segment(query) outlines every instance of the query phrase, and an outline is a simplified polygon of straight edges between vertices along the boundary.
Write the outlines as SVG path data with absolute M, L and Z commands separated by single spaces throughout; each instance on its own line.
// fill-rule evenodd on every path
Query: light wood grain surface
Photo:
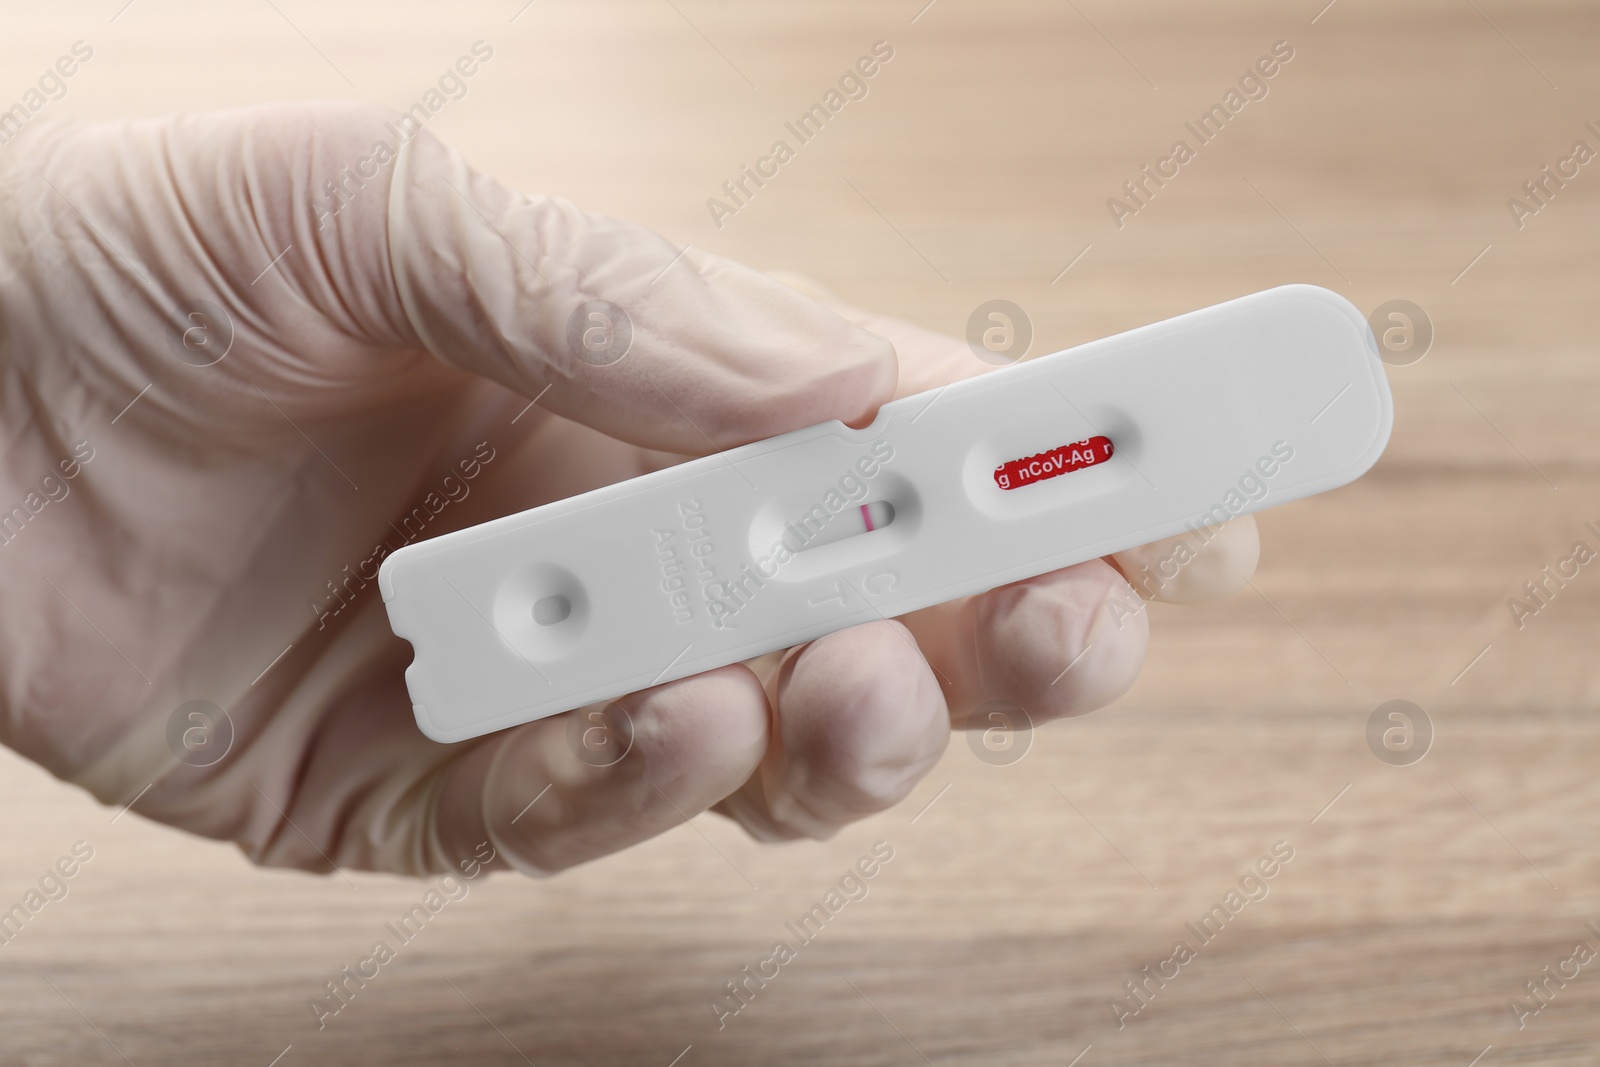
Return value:
M 992 767 L 961 738 L 906 804 L 821 844 L 761 847 L 710 815 L 622 855 L 549 881 L 479 880 L 320 1032 L 305 1004 L 425 888 L 384 876 L 318 877 L 252 870 L 235 852 L 102 807 L 15 757 L 0 759 L 0 903 L 10 905 L 80 839 L 96 856 L 0 955 L 0 1061 L 10 1064 L 733 1064 L 1591 1064 L 1600 1059 L 1600 963 L 1581 970 L 1520 1030 L 1508 1005 L 1600 925 L 1599 570 L 1587 569 L 1519 631 L 1504 602 L 1600 521 L 1600 369 L 1596 357 L 1600 163 L 1589 165 L 1519 230 L 1505 202 L 1600 123 L 1600 13 L 1585 3 L 1464 0 L 1111 4 L 1109 0 L 762 3 L 552 0 L 419 4 L 87 0 L 8 9 L 0 42 L 0 97 L 12 99 L 77 38 L 97 51 L 52 113 L 110 117 L 286 98 L 355 97 L 405 107 L 477 38 L 496 56 L 432 127 L 503 180 L 656 226 L 675 241 L 813 276 L 855 300 L 958 334 L 979 301 L 1004 296 L 1029 310 L 1045 352 L 1285 281 L 1332 285 L 1367 310 L 1399 297 L 1424 307 L 1437 333 L 1426 359 L 1390 372 L 1398 413 L 1389 453 L 1358 485 L 1262 515 L 1264 559 L 1253 589 L 1208 609 L 1154 609 L 1149 667 L 1135 689 L 1108 711 L 1038 731 L 1020 762 Z M 718 230 L 704 203 L 879 39 L 893 43 L 894 61 L 747 206 Z M 721 1031 L 707 1003 L 881 838 L 895 859 Z M 1281 39 L 1295 56 L 1227 128 L 1119 230 L 1105 204 Z M 1278 840 L 1295 855 L 1251 902 L 1120 1030 L 1107 1002 L 1157 960 Z M 1367 716 L 1396 697 L 1425 708 L 1437 737 L 1421 763 L 1392 768 L 1367 749 Z

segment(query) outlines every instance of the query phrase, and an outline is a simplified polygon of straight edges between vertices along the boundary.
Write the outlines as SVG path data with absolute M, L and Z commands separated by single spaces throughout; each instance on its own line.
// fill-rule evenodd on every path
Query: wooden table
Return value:
M 420 884 L 373 876 L 321 878 L 250 869 L 234 852 L 101 807 L 15 757 L 3 761 L 0 904 L 18 899 L 75 840 L 91 842 L 95 858 L 19 937 L 0 948 L 0 1061 L 21 1064 L 682 1064 L 1593 1064 L 1600 1055 L 1600 963 L 1583 968 L 1519 1028 L 1509 1003 L 1582 942 L 1600 948 L 1600 784 L 1596 785 L 1600 568 L 1587 568 L 1519 631 L 1505 602 L 1600 520 L 1595 329 L 1600 163 L 1586 167 L 1518 229 L 1506 201 L 1600 124 L 1600 12 L 1575 2 L 1256 3 L 858 2 L 719 4 L 709 0 L 337 5 L 99 0 L 7 12 L 0 93 L 14 95 L 80 37 L 96 49 L 54 114 L 139 114 L 280 98 L 354 96 L 405 107 L 477 38 L 496 56 L 433 127 L 503 179 L 653 225 L 678 242 L 812 275 L 852 298 L 958 334 L 978 302 L 1002 296 L 1028 309 L 1044 352 L 1285 281 L 1335 286 L 1366 309 L 1401 298 L 1424 307 L 1437 335 L 1426 359 L 1390 370 L 1398 411 L 1389 453 L 1358 485 L 1263 515 L 1264 558 L 1253 588 L 1216 608 L 1155 610 L 1148 670 L 1110 711 L 1039 731 L 1019 763 L 988 765 L 961 738 L 907 803 L 826 843 L 760 847 L 712 815 L 610 860 L 540 883 L 502 877 L 473 886 L 319 1033 L 305 1004 L 423 892 Z M 708 1003 L 880 838 L 895 859 L 721 1031 Z M 704 204 L 881 39 L 895 58 L 720 230 Z M 1106 204 L 1281 40 L 1294 57 L 1119 228 Z M 1437 734 L 1421 763 L 1389 767 L 1368 750 L 1367 718 L 1391 698 L 1417 702 Z M 1188 931 L 1279 840 L 1294 856 L 1208 945 Z M 1196 951 L 1120 1028 L 1109 1004 L 1182 938 Z

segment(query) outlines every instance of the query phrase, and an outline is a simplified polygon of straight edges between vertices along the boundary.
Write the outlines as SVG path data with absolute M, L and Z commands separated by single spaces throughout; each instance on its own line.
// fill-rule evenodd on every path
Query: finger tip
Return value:
M 1260 544 L 1258 528 L 1253 516 L 1243 516 L 1220 527 L 1204 528 L 1196 536 L 1205 537 L 1204 529 L 1213 531 L 1212 536 L 1203 542 L 1194 561 L 1185 568 L 1178 581 L 1163 599 L 1182 605 L 1197 605 L 1215 602 L 1232 596 L 1243 588 L 1254 574 L 1260 559 Z
M 1259 563 L 1260 541 L 1254 516 L 1246 515 L 1217 526 L 1201 527 L 1187 533 L 1113 554 L 1113 563 L 1144 599 L 1180 605 L 1200 605 L 1224 599 L 1243 589 Z
M 994 591 L 983 600 L 979 615 L 979 652 L 985 692 L 1017 703 L 1043 719 L 1073 716 L 1095 710 L 1116 700 L 1133 685 L 1143 664 L 1148 639 L 1148 614 L 1142 602 L 1117 571 L 1103 561 L 1094 560 Z
M 880 407 L 894 397 L 899 379 L 899 357 L 894 345 L 889 339 L 860 327 L 853 327 L 859 357 L 845 369 L 844 380 L 840 383 L 846 396 L 852 398 L 855 411 L 840 419 L 853 429 L 863 429 L 875 422 Z
M 729 792 L 753 772 L 769 742 L 770 717 L 766 693 L 757 675 L 742 664 L 735 664 L 665 684 L 633 696 L 635 741 L 650 766 L 650 773 L 672 781 L 711 766 L 730 782 Z
M 949 740 L 948 715 L 941 686 L 907 627 L 893 619 L 860 626 L 814 641 L 795 662 L 795 668 L 786 677 L 780 695 L 783 747 L 792 767 L 804 768 L 806 778 L 826 782 L 854 810 L 880 810 L 898 801 L 942 753 Z M 819 788 L 813 784 L 803 790 L 814 794 Z

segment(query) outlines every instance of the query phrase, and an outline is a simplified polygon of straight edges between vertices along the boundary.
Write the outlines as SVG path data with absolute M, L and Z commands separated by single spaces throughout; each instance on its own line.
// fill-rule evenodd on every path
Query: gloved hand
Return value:
M 611 853 L 715 808 L 763 840 L 824 835 L 903 799 L 983 700 L 1013 700 L 1039 722 L 1104 706 L 1132 684 L 1146 648 L 1146 616 L 1123 576 L 1173 553 L 1163 544 L 1076 566 L 893 621 L 869 623 L 769 657 L 656 687 L 624 700 L 635 731 L 631 751 L 609 767 L 578 758 L 563 715 L 453 746 L 429 742 L 416 729 L 402 677 L 411 648 L 389 633 L 371 561 L 399 545 L 624 479 L 672 462 L 833 418 L 863 426 L 886 400 L 991 369 L 957 340 L 810 297 L 767 276 L 550 197 L 524 197 L 471 170 L 457 154 L 385 113 L 353 104 L 293 104 L 134 122 L 32 122 L 0 155 L 0 675 L 4 742 L 102 799 L 199 834 L 235 841 L 254 862 L 326 871 L 336 866 L 418 874 L 456 869 L 475 856 L 541 874 Z M 1189 601 L 1234 591 L 1255 567 L 1255 525 L 1233 522 L 1155 592 Z M 635 333 L 627 357 L 606 366 L 575 358 L 566 334 L 573 309 L 598 298 L 623 308 Z

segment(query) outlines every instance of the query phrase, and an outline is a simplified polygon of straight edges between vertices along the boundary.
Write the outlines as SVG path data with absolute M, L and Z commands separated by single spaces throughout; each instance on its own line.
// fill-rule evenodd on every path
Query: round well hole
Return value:
M 557 594 L 544 597 L 536 601 L 533 606 L 533 618 L 540 626 L 553 626 L 566 620 L 572 614 L 572 604 L 566 596 Z

